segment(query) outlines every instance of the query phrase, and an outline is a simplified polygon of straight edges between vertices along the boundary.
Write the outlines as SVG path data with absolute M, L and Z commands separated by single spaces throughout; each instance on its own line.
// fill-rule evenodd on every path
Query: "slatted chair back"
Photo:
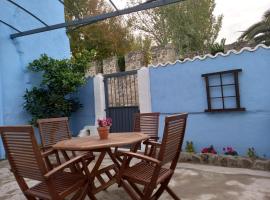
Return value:
M 11 169 L 14 174 L 16 178 L 27 178 L 40 181 L 44 181 L 44 174 L 47 173 L 47 170 L 44 163 L 37 143 L 34 135 L 34 131 L 32 126 L 9 126 L 7 127 L 0 127 L 0 132 L 2 139 L 11 168 Z
M 69 128 L 68 119 L 67 117 L 62 117 L 60 118 L 54 118 L 44 119 L 40 119 L 37 121 L 38 125 L 39 131 L 41 138 L 42 147 L 44 148 L 48 148 L 60 141 L 71 138 L 71 133 Z
M 160 113 L 156 112 L 152 113 L 136 113 L 134 119 L 134 131 L 140 131 L 150 136 L 151 137 L 156 137 L 158 136 L 159 120 Z
M 140 132 L 140 113 L 136 113 L 132 116 L 134 117 L 133 120 L 133 132 Z
M 180 153 L 182 147 L 185 131 L 187 118 L 188 114 L 184 113 L 184 114 L 175 115 L 166 117 L 165 120 L 165 124 L 163 138 L 159 154 L 159 160 L 164 164 L 171 162 L 171 169 L 175 169 Z

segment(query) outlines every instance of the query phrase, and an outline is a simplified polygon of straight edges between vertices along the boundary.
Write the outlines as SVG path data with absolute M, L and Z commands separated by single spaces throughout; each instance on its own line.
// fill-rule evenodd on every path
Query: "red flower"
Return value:
M 208 153 L 217 154 L 216 150 L 214 148 L 212 144 L 210 147 L 206 147 L 202 149 L 201 153 Z

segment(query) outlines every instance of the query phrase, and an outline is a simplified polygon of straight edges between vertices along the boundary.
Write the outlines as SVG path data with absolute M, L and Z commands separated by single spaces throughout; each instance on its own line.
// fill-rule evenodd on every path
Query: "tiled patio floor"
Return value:
M 270 173 L 268 172 L 231 168 L 216 167 L 210 166 L 179 163 L 174 176 L 170 184 L 174 191 L 180 196 L 182 200 L 270 200 Z M 0 200 L 23 200 L 25 199 L 17 185 L 12 174 L 9 170 L 9 166 L 7 161 L 0 161 Z M 114 185 L 104 192 L 99 193 L 97 196 L 98 199 L 107 200 L 111 199 L 114 200 L 128 200 L 129 198 L 123 189 Z M 167 200 L 172 199 L 165 192 L 160 199 L 163 200 Z

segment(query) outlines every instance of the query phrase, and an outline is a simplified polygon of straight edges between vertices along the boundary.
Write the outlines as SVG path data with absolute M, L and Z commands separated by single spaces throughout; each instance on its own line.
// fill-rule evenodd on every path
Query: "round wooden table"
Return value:
M 118 147 L 132 144 L 145 140 L 149 138 L 149 136 L 140 132 L 128 132 L 124 133 L 110 133 L 108 139 L 102 140 L 99 139 L 99 136 L 90 136 L 74 138 L 68 140 L 64 140 L 59 142 L 53 146 L 54 149 L 61 150 L 83 151 L 89 151 L 101 149 L 114 147 Z
M 66 160 L 70 159 L 65 151 L 83 151 L 100 152 L 99 156 L 95 163 L 95 164 L 90 173 L 91 184 L 91 190 L 93 194 L 95 194 L 107 188 L 116 182 L 116 177 L 119 171 L 120 165 L 117 161 L 115 154 L 112 152 L 111 147 L 119 147 L 134 144 L 132 151 L 136 151 L 141 141 L 145 140 L 149 138 L 149 136 L 144 134 L 140 132 L 127 132 L 123 133 L 110 133 L 108 139 L 102 140 L 99 139 L 99 136 L 92 136 L 73 138 L 68 140 L 64 140 L 57 143 L 53 145 L 53 149 L 60 150 L 63 154 Z M 104 159 L 106 154 L 108 154 L 114 164 L 104 167 L 101 170 L 100 167 Z M 96 187 L 95 180 L 98 180 L 100 183 Z M 108 181 L 104 180 L 104 175 L 108 176 Z M 114 173 L 113 175 L 112 170 Z

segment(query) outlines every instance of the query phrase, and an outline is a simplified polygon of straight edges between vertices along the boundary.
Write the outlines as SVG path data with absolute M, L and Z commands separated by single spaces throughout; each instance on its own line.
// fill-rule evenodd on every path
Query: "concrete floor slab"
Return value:
M 172 188 L 179 196 L 183 200 L 270 200 L 270 173 L 268 172 L 244 169 L 217 167 L 213 166 L 179 163 L 176 170 L 170 185 Z M 7 161 L 0 161 L 0 200 L 25 200 L 12 174 L 9 170 L 9 166 Z M 129 200 L 128 196 L 122 188 L 118 188 L 117 185 L 114 185 L 106 191 L 102 192 L 97 195 L 97 199 L 107 200 L 111 199 L 116 200 Z M 172 198 L 165 192 L 160 199 L 163 200 L 168 200 Z M 30 185 L 35 183 L 33 181 L 29 181 Z

